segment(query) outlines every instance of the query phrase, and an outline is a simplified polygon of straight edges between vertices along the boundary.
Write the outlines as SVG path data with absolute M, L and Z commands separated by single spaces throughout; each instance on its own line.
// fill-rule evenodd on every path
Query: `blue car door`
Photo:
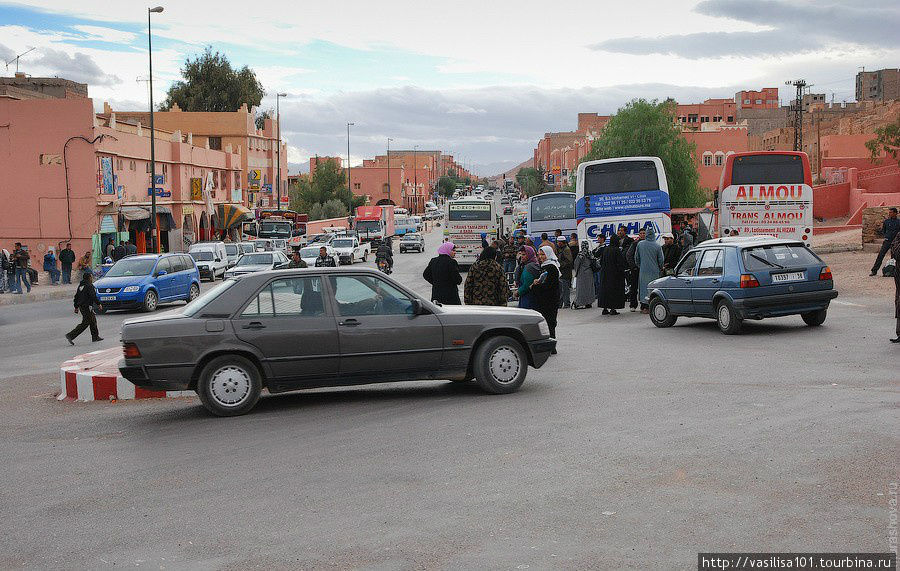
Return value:
M 160 301 L 169 300 L 174 294 L 176 277 L 173 271 L 172 257 L 163 257 L 158 262 L 156 270 L 157 276 L 155 280 L 159 294 Z M 163 271 L 167 272 L 164 276 L 159 274 Z
M 175 290 L 172 294 L 177 297 L 187 297 L 190 286 L 190 273 L 188 270 L 189 267 L 184 259 L 184 256 L 178 255 L 172 257 L 172 263 L 176 278 L 175 283 Z
M 711 248 L 703 251 L 691 288 L 691 295 L 695 313 L 708 316 L 714 315 L 713 296 L 721 288 L 724 274 L 724 264 L 725 252 L 719 248 Z
M 671 311 L 676 314 L 693 314 L 694 310 L 692 306 L 692 294 L 691 292 L 695 275 L 696 268 L 699 251 L 691 251 L 683 258 L 681 262 L 676 268 L 675 275 L 668 278 L 665 287 L 665 292 L 666 300 Z

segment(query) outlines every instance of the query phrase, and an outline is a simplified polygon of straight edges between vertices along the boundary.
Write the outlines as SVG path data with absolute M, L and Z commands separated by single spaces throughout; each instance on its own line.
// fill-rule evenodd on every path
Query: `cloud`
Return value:
M 43 48 L 40 57 L 33 62 L 34 65 L 43 66 L 50 70 L 54 75 L 79 82 L 95 85 L 112 85 L 122 82 L 117 76 L 106 74 L 88 54 L 77 52 L 70 55 L 62 51 L 49 48 Z
M 107 27 L 88 25 L 73 25 L 72 28 L 84 34 L 86 40 L 115 43 L 128 44 L 135 40 L 137 36 L 135 33 L 129 32 Z
M 0 44 L 0 58 L 4 63 L 14 58 L 15 58 L 16 54 L 13 50 L 2 44 Z
M 865 6 L 832 2 L 802 3 L 783 0 L 766 0 L 749 3 L 738 0 L 704 0 L 693 9 L 696 13 L 716 18 L 726 18 L 754 25 L 771 28 L 758 31 L 703 32 L 653 37 L 627 37 L 610 39 L 588 46 L 594 50 L 639 55 L 664 54 L 693 59 L 727 57 L 757 58 L 762 55 L 786 55 L 828 50 L 839 44 L 848 44 L 878 49 L 887 47 L 896 49 L 897 31 L 900 27 L 900 5 L 885 3 Z

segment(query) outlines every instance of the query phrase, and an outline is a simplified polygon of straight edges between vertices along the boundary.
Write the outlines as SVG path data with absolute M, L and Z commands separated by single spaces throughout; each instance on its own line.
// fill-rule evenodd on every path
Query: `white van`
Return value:
M 218 277 L 223 277 L 228 267 L 228 256 L 224 242 L 219 241 L 215 242 L 200 242 L 192 245 L 188 252 L 195 261 L 199 271 L 201 280 L 205 278 L 213 281 Z

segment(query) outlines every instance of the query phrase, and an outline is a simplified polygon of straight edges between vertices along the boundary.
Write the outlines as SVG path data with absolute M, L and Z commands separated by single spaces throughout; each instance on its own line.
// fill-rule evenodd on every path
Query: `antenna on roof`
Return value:
M 35 47 L 32 47 L 20 54 L 15 56 L 14 58 L 6 62 L 6 66 L 7 72 L 9 69 L 9 65 L 14 61 L 16 64 L 16 73 L 19 74 L 19 59 L 23 56 L 27 54 L 36 49 Z

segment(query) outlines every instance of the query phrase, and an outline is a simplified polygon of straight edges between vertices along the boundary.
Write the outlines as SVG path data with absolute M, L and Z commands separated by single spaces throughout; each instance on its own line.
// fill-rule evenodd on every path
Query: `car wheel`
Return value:
M 158 297 L 155 291 L 151 290 L 147 290 L 143 304 L 143 310 L 146 312 L 154 312 L 158 305 Z
M 368 252 L 364 252 L 363 257 L 363 262 L 366 263 L 368 259 Z
M 663 300 L 658 297 L 654 297 L 649 306 L 650 317 L 653 324 L 660 328 L 665 328 L 673 326 L 677 320 L 677 316 L 672 314 L 671 310 Z
M 189 303 L 195 299 L 199 296 L 200 292 L 198 284 L 192 283 L 189 290 L 187 301 Z
M 253 363 L 244 357 L 233 355 L 226 355 L 212 359 L 201 371 L 196 390 L 204 407 L 213 414 L 219 416 L 234 416 L 247 413 L 258 402 L 262 385 L 259 371 Z
M 484 391 L 494 394 L 504 394 L 514 392 L 519 389 L 525 380 L 528 364 L 527 356 L 519 342 L 509 336 L 496 336 L 488 339 L 480 345 L 474 355 L 473 370 L 477 383 Z
M 716 307 L 716 318 L 718 326 L 721 332 L 727 335 L 736 334 L 740 332 L 742 325 L 742 320 L 736 313 L 731 305 L 726 301 L 720 301 Z
M 819 326 L 823 324 L 826 319 L 827 315 L 827 309 L 822 309 L 801 314 L 803 321 L 809 326 Z

